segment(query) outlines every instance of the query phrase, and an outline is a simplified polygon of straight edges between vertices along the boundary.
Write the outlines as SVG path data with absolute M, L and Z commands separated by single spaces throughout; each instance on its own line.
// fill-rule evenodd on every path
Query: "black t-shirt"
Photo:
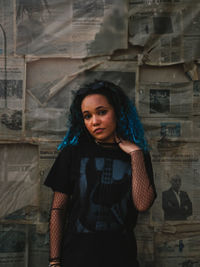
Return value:
M 77 145 L 65 147 L 58 156 L 45 181 L 45 185 L 51 187 L 53 191 L 61 192 L 70 195 L 70 206 L 68 220 L 67 231 L 73 233 L 86 233 L 109 232 L 118 232 L 131 231 L 136 223 L 138 212 L 135 207 L 132 199 L 131 186 L 132 177 L 131 174 L 131 160 L 129 155 L 121 150 L 119 146 L 109 147 L 104 147 L 92 142 L 88 142 Z M 144 153 L 146 166 L 150 181 L 154 188 L 153 175 L 149 153 Z

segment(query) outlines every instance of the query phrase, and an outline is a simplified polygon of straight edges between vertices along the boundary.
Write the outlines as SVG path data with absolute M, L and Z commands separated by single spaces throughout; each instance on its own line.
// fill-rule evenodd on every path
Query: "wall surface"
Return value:
M 139 259 L 142 267 L 200 267 L 200 137 L 200 0 L 67 0 L 0 0 L 0 182 L 0 267 L 23 267 L 48 266 L 48 227 L 49 209 L 53 193 L 42 184 L 58 153 L 57 146 L 67 131 L 66 118 L 74 91 L 82 84 L 98 79 L 102 79 L 114 82 L 123 88 L 135 104 L 145 129 L 147 137 L 152 148 L 151 153 L 158 196 L 152 208 L 147 212 L 140 214 L 136 231 Z M 169 190 L 172 183 L 181 183 L 181 193 L 179 197 Z

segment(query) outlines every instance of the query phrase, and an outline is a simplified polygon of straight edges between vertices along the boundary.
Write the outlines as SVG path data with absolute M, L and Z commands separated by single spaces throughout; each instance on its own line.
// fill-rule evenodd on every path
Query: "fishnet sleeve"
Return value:
M 130 153 L 131 155 L 132 176 L 132 195 L 134 203 L 135 206 L 137 210 L 142 211 L 146 211 L 152 204 L 154 200 L 156 195 L 154 186 L 152 182 L 153 177 L 149 177 L 152 175 L 148 172 L 148 165 L 147 167 L 148 162 L 145 161 L 144 154 L 142 150 L 137 150 Z
M 66 194 L 58 192 L 54 192 L 54 195 L 52 205 L 50 212 L 49 228 L 50 246 L 50 262 L 54 261 L 56 262 L 60 262 L 61 258 L 61 249 L 63 234 L 64 224 L 65 226 L 66 210 L 68 197 Z

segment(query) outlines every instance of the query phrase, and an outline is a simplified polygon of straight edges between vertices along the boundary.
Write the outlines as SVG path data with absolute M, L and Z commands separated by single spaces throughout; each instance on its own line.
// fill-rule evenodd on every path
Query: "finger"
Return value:
M 116 143 L 118 143 L 120 139 L 119 138 L 117 135 L 117 133 L 115 133 L 115 139 Z
M 118 137 L 116 133 L 115 134 L 115 141 L 117 144 L 121 143 L 121 139 Z

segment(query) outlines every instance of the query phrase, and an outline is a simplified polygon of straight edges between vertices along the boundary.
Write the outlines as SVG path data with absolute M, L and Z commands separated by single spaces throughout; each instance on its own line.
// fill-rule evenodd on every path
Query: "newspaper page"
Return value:
M 129 17 L 129 42 L 134 45 L 144 46 L 144 50 L 141 56 L 143 63 L 154 65 L 166 65 L 179 63 L 193 59 L 197 59 L 200 57 L 200 53 L 198 48 L 200 43 L 200 22 L 199 18 L 200 6 L 197 0 L 190 3 L 189 1 L 171 1 L 151 0 L 138 1 L 130 0 Z
M 127 1 L 119 0 L 108 1 L 98 0 L 94 1 L 90 0 L 83 1 L 79 0 L 68 1 L 62 0 L 41 0 L 38 4 L 37 0 L 31 1 L 17 0 L 16 8 L 17 40 L 17 54 L 24 55 L 49 56 L 47 57 L 57 56 L 61 56 L 77 58 L 82 58 L 90 56 L 111 54 L 114 50 L 127 48 L 128 38 L 127 28 L 128 24 L 127 11 L 128 5 Z
M 0 56 L 5 55 L 3 56 L 14 54 L 14 22 L 13 24 L 14 16 L 14 1 L 12 0 L 0 0 Z
M 200 218 L 199 202 L 200 200 L 200 184 L 199 180 L 200 170 L 200 152 L 199 143 L 180 142 L 176 141 L 177 142 L 169 141 L 164 143 L 154 141 L 152 144 L 152 150 L 151 154 L 152 158 L 157 194 L 157 198 L 152 208 L 152 223 L 155 225 L 161 225 L 165 223 L 176 224 L 184 223 L 185 224 L 199 222 Z
M 191 78 L 185 73 L 186 71 L 184 68 L 185 64 L 180 64 L 176 65 L 164 66 L 160 67 L 150 66 L 144 65 L 146 66 L 140 66 L 140 83 L 145 83 L 143 84 L 152 83 L 158 83 L 162 81 L 162 83 L 179 83 L 179 84 L 183 83 L 187 83 L 191 82 Z M 194 65 L 192 64 L 191 64 L 192 66 Z
M 7 224 L 3 225 L 4 224 L 0 225 L 0 266 L 3 267 L 13 267 L 17 266 L 22 267 L 27 267 L 28 257 L 28 244 L 27 239 L 28 235 L 27 226 L 23 225 L 15 224 L 17 225 L 11 224 Z
M 138 224 L 149 225 L 151 217 L 151 208 L 146 211 L 138 214 L 137 222 Z
M 45 83 L 51 81 L 52 78 L 54 82 L 59 76 L 59 70 L 60 68 L 58 62 L 54 64 L 54 68 L 58 71 L 53 77 L 50 77 L 51 73 L 47 72 L 43 66 L 45 65 L 38 65 L 37 71 L 35 73 L 33 68 L 31 74 L 35 81 L 27 81 L 27 93 L 26 100 L 27 98 L 26 106 L 26 135 L 29 137 L 33 137 L 42 140 L 61 140 L 65 134 L 67 127 L 66 123 L 70 105 L 73 97 L 73 92 L 79 89 L 83 84 L 92 83 L 95 79 L 102 80 L 107 80 L 113 82 L 122 87 L 134 102 L 135 98 L 135 86 L 137 75 L 137 64 L 132 62 L 120 62 L 104 61 L 94 67 L 90 68 L 90 63 L 89 61 L 85 63 L 85 67 L 73 74 L 70 70 L 73 60 L 66 61 L 66 70 L 65 77 L 63 72 L 62 82 L 56 85 L 50 86 L 47 88 L 47 92 L 55 92 L 49 97 L 42 97 L 37 87 L 45 88 Z M 75 66 L 78 68 L 79 64 Z M 79 60 L 75 63 L 78 64 Z M 31 65 L 30 70 L 31 72 Z
M 4 58 L 2 56 L 0 59 L 0 139 L 15 139 L 19 138 L 22 134 L 23 126 L 24 94 L 24 90 L 25 68 L 24 59 L 20 58 L 10 58 L 12 57 L 7 58 L 7 66 L 5 71 L 4 65 L 5 66 Z
M 183 42 L 184 52 L 183 50 L 184 55 L 184 59 L 186 62 L 200 58 L 199 43 L 200 45 L 200 17 L 199 19 L 200 11 L 200 5 L 195 4 L 191 3 L 190 5 L 186 5 L 182 12 L 183 22 Z
M 38 192 L 39 187 L 38 166 L 38 150 L 37 146 L 33 145 L 25 144 L 1 144 L 0 147 L 0 178 L 1 182 L 0 193 L 0 215 L 2 219 L 13 220 L 25 220 L 28 215 L 23 212 L 23 208 L 29 206 L 34 207 L 38 206 L 39 197 Z
M 155 266 L 154 263 L 154 232 L 152 228 L 147 225 L 139 225 L 138 223 L 135 229 L 136 230 L 134 230 L 137 242 L 138 255 L 138 259 L 141 267 L 151 266 Z
M 52 201 L 53 193 L 51 189 L 45 186 L 44 187 L 44 182 L 58 154 L 59 153 L 57 149 L 58 143 L 52 142 L 50 143 L 52 144 L 46 143 L 41 143 L 39 148 L 40 158 L 39 163 L 40 183 L 40 209 L 41 213 L 40 222 L 45 223 L 47 223 L 49 219 L 49 214 L 50 208 Z
M 174 266 L 181 267 L 199 267 L 200 265 L 200 258 L 199 254 L 200 248 L 200 235 L 198 231 L 196 234 L 184 234 L 184 233 L 172 235 L 168 235 L 160 233 L 157 233 L 155 237 L 156 262 L 156 266 L 168 267 L 171 266 L 176 267 Z
M 199 142 L 200 130 L 200 117 L 198 116 L 194 116 L 193 119 L 193 138 L 198 142 Z
M 161 142 L 163 142 L 166 140 L 174 141 L 178 141 L 182 140 L 191 141 L 191 139 L 195 139 L 198 135 L 197 134 L 197 130 L 194 132 L 193 120 L 190 117 L 189 119 L 183 118 L 142 118 L 142 121 L 147 139 L 152 139 L 157 140 Z
M 193 103 L 192 86 L 192 82 L 180 83 L 172 82 L 174 83 L 166 82 L 150 83 L 150 82 L 146 84 L 142 83 L 139 85 L 138 92 L 139 103 L 138 109 L 141 116 L 154 118 L 155 117 L 186 117 L 191 115 L 193 111 Z
M 200 80 L 197 80 L 193 81 L 193 114 L 196 115 L 200 115 Z
M 48 266 L 49 260 L 49 236 L 47 231 L 48 227 L 47 226 L 45 232 L 42 228 L 42 232 L 40 227 L 37 225 L 30 225 L 29 228 L 29 253 L 28 258 L 29 258 L 27 267 L 46 266 Z

